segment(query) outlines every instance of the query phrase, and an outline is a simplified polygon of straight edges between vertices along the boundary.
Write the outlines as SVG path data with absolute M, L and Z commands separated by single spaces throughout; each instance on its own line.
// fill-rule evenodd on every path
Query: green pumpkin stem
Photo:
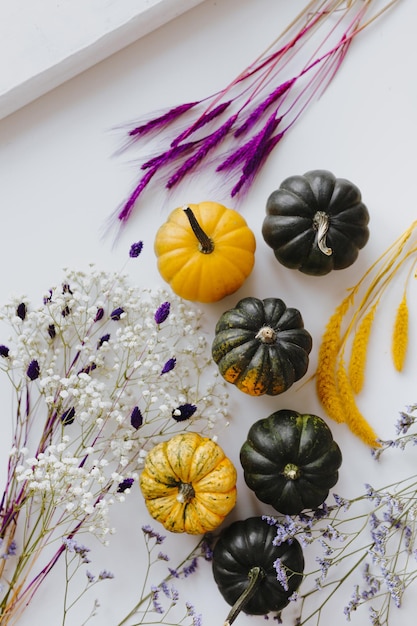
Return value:
M 225 621 L 223 626 L 231 626 L 241 611 L 243 610 L 247 603 L 254 595 L 258 589 L 259 585 L 265 576 L 264 570 L 258 566 L 254 566 L 248 571 L 249 584 L 233 605 Z
M 326 235 L 329 228 L 329 216 L 325 212 L 321 211 L 317 211 L 314 216 L 313 220 L 313 224 L 317 231 L 317 243 L 318 247 L 322 253 L 329 257 L 333 252 L 331 248 L 327 246 L 326 239 Z
M 191 227 L 200 245 L 200 251 L 204 254 L 209 254 L 213 252 L 214 248 L 214 244 L 212 240 L 204 231 L 201 227 L 196 218 L 193 212 L 189 206 L 183 209 L 189 221 Z

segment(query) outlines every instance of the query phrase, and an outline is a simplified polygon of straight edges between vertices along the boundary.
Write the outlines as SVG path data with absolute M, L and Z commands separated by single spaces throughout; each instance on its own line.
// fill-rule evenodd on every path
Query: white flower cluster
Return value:
M 41 307 L 33 308 L 26 299 L 15 299 L 5 306 L 0 316 L 13 329 L 10 338 L 2 337 L 0 348 L 0 366 L 7 374 L 17 395 L 13 442 L 10 454 L 8 479 L 2 511 L 4 537 L 13 512 L 25 508 L 36 524 L 36 512 L 45 518 L 40 526 L 46 534 L 58 523 L 61 536 L 81 527 L 104 540 L 112 532 L 108 519 L 108 506 L 123 499 L 137 477 L 147 451 L 159 440 L 188 429 L 212 436 L 227 423 L 227 393 L 225 384 L 212 361 L 206 338 L 201 327 L 201 311 L 163 290 L 141 289 L 132 286 L 126 275 L 103 273 L 92 266 L 88 272 L 66 270 L 62 284 L 46 293 Z

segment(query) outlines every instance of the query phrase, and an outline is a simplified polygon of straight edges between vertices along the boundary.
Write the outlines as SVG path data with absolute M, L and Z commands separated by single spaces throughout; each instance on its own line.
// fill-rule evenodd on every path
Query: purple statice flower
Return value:
M 90 561 L 87 555 L 91 549 L 81 544 L 78 544 L 74 538 L 69 537 L 63 539 L 63 543 L 68 552 L 75 553 L 80 557 L 83 563 L 89 563 Z
M 158 586 L 153 585 L 151 588 L 152 600 L 153 608 L 155 612 L 159 614 L 163 614 L 165 612 L 162 605 L 160 604 L 159 600 L 159 596 L 160 590 Z
M 136 430 L 137 430 L 142 426 L 143 422 L 143 417 L 141 412 L 138 406 L 135 406 L 132 410 L 130 417 L 130 423 L 132 427 Z
M 95 576 L 88 570 L 87 569 L 86 574 L 87 578 L 89 583 L 91 584 L 91 583 L 95 582 Z
M 180 422 L 190 419 L 197 409 L 197 406 L 189 403 L 185 403 L 187 404 L 180 405 L 172 411 L 172 416 L 175 421 Z
M 39 377 L 40 373 L 40 369 L 38 361 L 34 358 L 29 364 L 26 373 L 29 379 L 33 381 L 34 380 L 35 380 Z
M 120 320 L 123 313 L 124 313 L 124 309 L 122 307 L 118 307 L 112 311 L 110 315 L 110 318 L 115 321 L 116 321 Z
M 155 323 L 158 325 L 162 324 L 168 317 L 170 312 L 170 302 L 166 301 L 167 302 L 162 303 L 155 312 L 154 317 Z
M 333 493 L 333 497 L 336 505 L 339 509 L 344 509 L 342 510 L 346 511 L 350 508 L 351 504 L 351 502 L 350 501 L 335 493 Z
M 126 478 L 121 482 L 120 482 L 117 489 L 117 493 L 123 493 L 127 490 L 131 488 L 134 482 L 134 478 Z
M 416 418 L 410 414 L 402 411 L 396 425 L 396 431 L 397 435 L 406 434 L 411 426 L 416 422 Z
M 27 310 L 26 304 L 23 302 L 19 304 L 16 309 L 16 314 L 22 321 L 26 318 Z
M 60 418 L 62 423 L 64 426 L 69 425 L 73 423 L 75 418 L 75 409 L 76 408 L 72 407 L 64 411 Z
M 165 374 L 174 369 L 174 368 L 176 364 L 176 359 L 177 358 L 173 357 L 169 359 L 168 360 L 164 365 L 161 371 L 161 375 Z
M 8 347 L 4 345 L 0 345 L 0 356 L 4 358 L 7 358 L 9 355 L 9 349 Z
M 347 619 L 347 621 L 350 621 L 351 615 L 351 613 L 357 609 L 360 603 L 361 599 L 359 592 L 359 586 L 355 585 L 351 598 L 347 606 L 344 607 L 343 612 Z
M 47 331 L 50 338 L 51 339 L 53 340 L 56 336 L 56 329 L 54 324 L 49 324 L 51 325 L 48 325 Z
M 198 559 L 199 558 L 195 557 L 191 560 L 190 564 L 184 566 L 182 572 L 183 574 L 186 578 L 195 572 L 198 566 Z
M 287 573 L 287 569 L 279 557 L 274 561 L 273 566 L 276 572 L 277 579 L 285 591 L 289 590 L 288 578 Z
M 100 580 L 112 579 L 114 578 L 114 574 L 111 572 L 107 570 L 103 570 L 99 573 L 98 578 Z
M 202 541 L 201 546 L 202 555 L 206 561 L 211 561 L 213 557 L 213 548 L 212 541 L 210 541 L 210 537 L 206 534 L 205 540 Z
M 178 602 L 179 598 L 179 593 L 177 589 L 172 585 L 168 585 L 165 580 L 160 583 L 160 588 L 168 599 L 172 600 L 172 603 L 175 604 Z
M 148 524 L 142 526 L 142 532 L 148 537 L 152 539 L 155 539 L 156 544 L 162 544 L 166 537 L 160 534 L 156 531 Z
M 143 244 L 142 240 L 132 244 L 129 251 L 129 255 L 131 258 L 135 258 L 139 256 L 143 248 Z
M 192 626 L 202 626 L 202 615 L 197 613 L 195 608 L 190 602 L 186 602 L 186 604 L 187 616 L 192 617 Z

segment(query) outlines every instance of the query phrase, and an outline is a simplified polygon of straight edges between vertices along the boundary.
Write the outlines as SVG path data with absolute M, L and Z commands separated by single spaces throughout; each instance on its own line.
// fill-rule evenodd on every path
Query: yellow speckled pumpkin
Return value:
M 154 245 L 154 249 L 158 260 L 158 268 L 162 277 L 171 287 L 175 293 L 186 300 L 202 302 L 215 302 L 234 292 L 242 285 L 253 269 L 256 244 L 254 235 L 244 219 L 238 212 L 215 202 L 207 201 L 175 209 L 157 232 Z
M 236 503 L 236 470 L 219 445 L 212 440 L 193 432 L 188 432 L 173 436 L 170 440 L 159 443 L 149 452 L 145 460 L 145 465 L 140 477 L 140 486 L 146 505 L 151 516 L 158 521 L 169 531 L 181 533 L 202 534 L 219 526 Z

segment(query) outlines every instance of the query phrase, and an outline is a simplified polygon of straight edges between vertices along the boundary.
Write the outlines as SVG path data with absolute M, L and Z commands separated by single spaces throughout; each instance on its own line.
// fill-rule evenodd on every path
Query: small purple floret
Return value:
M 176 364 L 176 359 L 177 358 L 173 357 L 169 359 L 168 360 L 163 367 L 161 371 L 161 375 L 165 374 L 174 369 L 174 368 Z
M 26 373 L 29 379 L 33 381 L 34 380 L 38 378 L 40 374 L 40 369 L 38 361 L 35 359 L 30 362 Z
M 177 407 L 177 408 L 172 411 L 172 416 L 175 421 L 180 422 L 190 419 L 192 415 L 196 412 L 198 406 L 191 404 L 187 403 Z
M 110 317 L 111 319 L 115 321 L 120 320 L 123 313 L 124 313 L 124 309 L 120 307 L 118 307 L 111 312 Z
M 169 303 L 168 301 L 161 304 L 156 311 L 154 315 L 154 319 L 156 324 L 162 324 L 167 318 L 170 312 L 170 301 Z
M 142 426 L 143 422 L 143 417 L 141 412 L 138 406 L 135 406 L 132 411 L 131 413 L 130 420 L 131 426 L 137 430 Z
M 134 482 L 134 479 L 132 478 L 125 478 L 118 486 L 117 493 L 124 493 L 126 490 L 131 488 Z
M 132 244 L 130 248 L 129 255 L 131 258 L 135 258 L 139 256 L 143 248 L 143 244 L 142 240 Z

